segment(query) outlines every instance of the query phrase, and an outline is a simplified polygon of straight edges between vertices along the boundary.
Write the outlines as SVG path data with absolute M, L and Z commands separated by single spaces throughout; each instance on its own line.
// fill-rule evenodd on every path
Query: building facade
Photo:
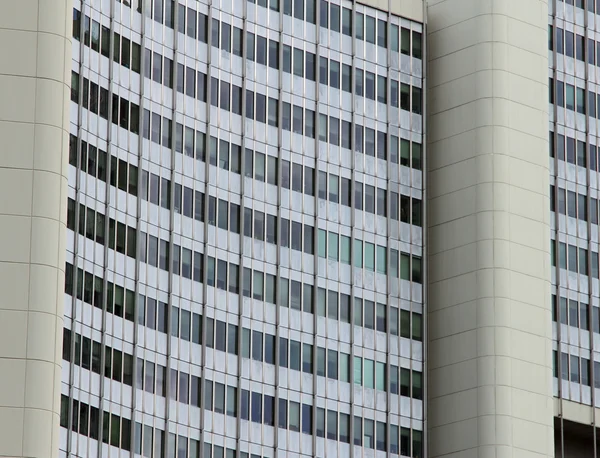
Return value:
M 597 87 L 599 74 L 600 48 L 598 31 L 600 27 L 600 3 L 592 1 L 563 2 L 558 1 L 549 5 L 549 21 L 548 44 L 549 51 L 550 143 L 550 189 L 552 216 L 553 264 L 552 277 L 554 397 L 554 411 L 556 418 L 556 453 L 575 456 L 597 451 L 597 434 L 595 430 L 598 419 L 600 376 L 600 334 L 598 231 L 598 120 L 600 116 L 600 100 Z
M 547 1 L 534 0 L 493 0 L 485 2 L 461 0 L 430 1 L 428 5 L 427 132 L 428 256 L 428 395 L 429 457 L 456 454 L 463 456 L 554 456 L 552 387 L 551 270 L 548 134 L 548 98 Z
M 68 194 L 59 456 L 234 457 L 400 455 L 420 458 L 424 454 L 423 237 L 423 9 L 422 2 L 362 4 L 345 1 L 151 1 L 74 1 L 69 139 Z
M 44 0 L 0 3 L 0 189 L 11 198 L 0 201 L 0 279 L 4 293 L 0 306 L 0 456 L 38 457 L 273 458 L 278 457 L 503 455 L 575 457 L 596 456 L 600 377 L 600 271 L 598 251 L 598 149 L 600 31 L 600 2 L 591 0 L 363 0 Z

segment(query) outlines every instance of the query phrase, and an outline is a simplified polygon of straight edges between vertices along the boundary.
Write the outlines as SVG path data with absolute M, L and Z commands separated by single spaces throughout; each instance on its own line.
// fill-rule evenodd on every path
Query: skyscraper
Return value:
M 600 100 L 595 87 L 600 61 L 600 2 L 589 0 L 387 0 L 222 0 L 6 0 L 0 4 L 0 282 L 0 456 L 218 458 L 375 456 L 588 456 L 596 453 L 596 394 L 600 394 L 600 295 L 598 247 L 598 125 Z
M 553 350 L 554 383 L 553 388 L 557 435 L 556 450 L 568 454 L 597 452 L 596 409 L 599 405 L 600 365 L 598 334 L 600 330 L 598 242 L 598 123 L 600 108 L 597 85 L 600 46 L 597 34 L 600 10 L 600 2 L 579 1 L 550 4 L 548 40 L 549 55 L 550 133 L 550 194 L 553 213 L 551 222 L 552 232 L 553 264 L 552 276 Z
M 89 456 L 220 457 L 331 456 L 359 451 L 423 456 L 423 177 L 423 5 L 416 0 L 384 9 L 356 3 L 302 1 L 148 2 L 124 1 L 62 2 L 63 41 L 46 44 L 68 56 L 59 75 L 63 89 L 70 86 L 70 102 L 43 99 L 35 106 L 42 111 L 53 105 L 66 131 L 52 152 L 65 179 L 60 200 L 49 202 L 66 228 L 66 250 L 57 241 L 65 231 L 64 225 L 47 247 L 56 255 L 54 282 L 39 289 L 61 286 L 52 339 L 43 340 L 51 363 L 63 365 L 52 409 L 55 429 L 46 447 L 31 453 L 29 439 L 9 438 L 3 454 L 24 456 Z M 3 15 L 16 23 L 19 12 L 3 4 Z M 46 234 L 31 233 L 31 246 L 43 243 Z M 32 22 L 35 1 L 26 8 Z

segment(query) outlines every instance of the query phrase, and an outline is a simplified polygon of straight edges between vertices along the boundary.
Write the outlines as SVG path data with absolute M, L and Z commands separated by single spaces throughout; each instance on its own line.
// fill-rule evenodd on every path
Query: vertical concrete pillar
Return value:
M 550 238 L 548 120 L 547 0 L 428 0 L 428 163 L 429 305 L 429 362 L 429 456 L 502 457 L 553 456 L 553 413 L 551 376 Z
M 0 387 L 0 457 L 58 457 L 63 313 L 67 185 L 69 102 L 71 58 L 71 0 L 0 0 Z

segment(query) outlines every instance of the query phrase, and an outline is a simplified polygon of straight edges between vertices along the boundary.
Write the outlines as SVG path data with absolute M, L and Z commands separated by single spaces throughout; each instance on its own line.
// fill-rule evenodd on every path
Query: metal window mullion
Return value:
M 581 243 L 577 234 L 576 235 L 575 245 L 576 249 L 576 256 L 575 260 L 576 266 L 576 291 L 580 292 L 582 282 L 580 276 L 580 251 L 582 243 Z M 574 94 L 574 118 L 577 118 L 579 112 L 578 99 L 577 97 L 578 89 L 580 89 L 577 76 L 574 76 L 573 90 Z M 575 195 L 575 220 L 579 220 L 579 198 L 577 172 L 574 179 L 575 189 L 574 191 Z M 575 161 L 574 165 L 576 170 L 580 167 L 578 153 L 578 131 L 575 126 L 574 145 Z M 575 63 L 579 60 L 577 54 L 577 34 L 575 24 L 574 25 L 573 31 L 574 43 L 574 54 L 573 59 Z M 577 328 L 579 331 L 580 321 L 580 304 L 579 297 L 577 297 Z M 579 382 L 581 382 L 580 358 L 578 353 L 577 357 L 578 363 Z M 569 265 L 571 260 L 569 254 L 569 250 L 567 246 L 567 258 Z M 587 82 L 585 82 L 583 87 L 587 87 Z M 585 25 L 584 27 L 584 41 L 585 39 Z M 587 111 L 587 107 L 584 111 L 584 116 Z M 570 356 L 569 357 L 569 365 L 571 365 Z M 571 350 L 569 347 L 569 353 L 571 356 Z M 569 334 L 571 334 L 571 330 L 569 328 Z M 587 46 L 587 40 L 584 45 Z M 587 147 L 587 138 L 585 142 Z M 575 9 L 575 5 L 573 5 L 573 9 Z M 570 304 L 568 304 L 569 310 L 570 308 Z M 570 322 L 568 326 L 572 326 Z M 587 119 L 586 121 L 586 128 L 587 126 Z M 587 93 L 585 95 L 587 99 Z M 585 100 L 586 105 L 587 100 Z
M 596 417 L 595 413 L 596 401 L 596 390 L 595 386 L 596 382 L 595 368 L 593 326 L 593 309 L 591 287 L 593 282 L 592 277 L 591 264 L 588 271 L 590 282 L 590 291 L 588 317 L 588 322 L 590 338 L 590 357 L 589 378 L 590 382 L 592 411 L 593 441 L 593 450 L 594 456 L 597 456 L 598 442 L 596 431 Z M 589 130 L 589 100 L 586 100 L 586 128 L 586 140 L 588 167 L 587 166 L 588 194 L 587 198 L 588 226 L 588 234 L 591 234 L 591 221 L 590 208 L 591 200 L 589 191 L 590 187 L 591 171 L 590 162 L 588 134 Z M 586 52 L 586 99 L 588 96 L 589 92 L 588 68 L 587 64 L 589 59 L 588 53 Z M 586 10 L 585 16 L 587 33 L 590 34 L 589 25 L 587 22 L 588 15 L 587 8 L 589 2 L 593 2 L 593 0 L 586 0 L 585 4 Z M 596 108 L 595 118 L 598 119 L 597 113 L 599 109 L 596 94 L 594 97 Z M 598 11 L 595 11 L 593 22 L 594 29 L 597 23 L 596 18 Z M 596 65 L 600 64 L 597 60 L 597 55 L 595 55 Z M 591 263 L 592 256 L 590 255 L 588 261 Z M 596 170 L 598 168 L 596 159 Z M 586 42 L 586 49 L 587 51 L 587 40 Z
M 414 309 L 413 277 L 413 271 L 415 247 L 413 233 L 411 229 L 409 239 L 409 266 L 408 279 L 411 287 L 409 307 L 409 332 L 411 343 L 413 339 L 412 328 Z M 413 96 L 414 92 L 413 77 L 414 65 L 413 67 L 412 38 L 413 28 L 411 24 L 410 48 L 409 50 L 410 72 L 410 86 L 409 105 L 408 110 L 410 114 L 409 119 L 409 130 L 412 134 L 414 126 L 413 119 Z M 413 385 L 414 360 L 411 355 L 409 363 L 410 370 L 409 383 L 410 396 L 411 400 L 410 407 L 410 416 L 411 420 L 410 431 L 410 443 L 411 457 L 414 453 L 413 446 L 413 435 L 414 427 L 412 422 L 414 410 L 412 401 L 413 397 L 412 389 Z M 413 200 L 412 191 L 414 182 L 412 170 L 410 174 L 409 216 L 408 216 L 409 225 L 412 225 L 412 216 Z M 422 291 L 426 288 L 423 276 L 425 261 L 423 254 L 423 242 L 421 245 L 421 287 Z M 421 161 L 423 160 L 423 144 L 426 137 L 421 128 Z M 421 162 L 421 172 L 422 177 L 427 173 Z M 411 134 L 411 153 L 410 164 L 412 169 L 412 136 Z M 424 120 L 424 109 L 422 104 L 421 115 L 421 119 Z M 423 301 L 423 297 L 421 297 L 421 302 L 422 306 L 421 311 L 424 312 Z M 422 353 L 421 360 L 424 360 L 424 353 Z M 423 38 L 424 32 L 423 27 L 421 35 Z M 423 241 L 423 227 L 421 243 Z M 400 266 L 401 264 L 401 253 L 400 255 Z
M 352 107 L 350 127 L 351 184 L 350 194 L 351 216 L 350 257 L 350 272 L 352 280 L 350 284 L 351 307 L 350 312 L 351 327 L 350 338 L 349 366 L 350 400 L 350 420 L 349 424 L 350 446 L 350 456 L 353 457 L 357 456 L 356 449 L 354 445 L 354 349 L 355 325 L 355 288 L 353 280 L 356 268 L 354 260 L 355 241 L 354 230 L 356 223 L 356 204 L 355 200 L 356 194 L 355 190 L 356 182 L 355 178 L 356 162 L 355 146 L 356 138 L 355 134 L 356 122 L 356 117 L 354 108 L 357 100 L 355 88 L 356 58 L 356 48 L 357 44 L 356 31 L 356 2 L 352 2 L 352 26 L 350 31 L 352 47 L 351 53 L 351 67 L 350 84 Z M 362 427 L 361 429 L 361 445 L 362 443 Z M 361 310 L 361 324 L 362 322 L 362 308 Z M 343 74 L 343 62 L 341 70 Z M 361 197 L 363 192 L 361 189 Z
M 140 242 L 141 238 L 140 224 L 142 220 L 141 216 L 143 199 L 140 194 L 142 189 L 143 177 L 143 148 L 145 140 L 143 135 L 145 96 L 145 62 L 146 58 L 145 45 L 145 27 L 146 17 L 143 10 L 141 14 L 140 65 L 140 92 L 139 125 L 138 129 L 139 133 L 138 149 L 137 153 L 138 157 L 137 194 L 136 203 L 137 212 L 136 219 L 136 259 L 135 280 L 134 325 L 133 359 L 132 382 L 133 386 L 132 393 L 132 411 L 134 411 L 137 401 L 138 354 L 139 326 L 138 320 L 140 307 L 139 296 L 141 246 Z M 135 452 L 135 442 L 136 438 L 135 425 L 135 415 L 132 416 L 133 429 L 131 435 L 131 450 Z M 143 448 L 143 421 L 140 441 Z M 143 317 L 146 317 L 147 310 L 146 309 L 147 300 L 145 300 L 144 307 L 145 312 Z M 146 323 L 141 324 L 145 330 Z
M 590 144 L 588 136 L 590 129 L 589 113 L 590 109 L 589 102 L 589 61 L 588 36 L 590 32 L 588 21 L 588 3 L 592 0 L 584 0 L 584 53 L 585 75 L 584 112 L 586 124 L 585 129 L 586 178 L 586 221 L 588 240 L 587 272 L 588 276 L 588 304 L 587 317 L 590 351 L 590 355 L 588 369 L 588 380 L 590 384 L 591 398 L 591 423 L 593 434 L 593 442 L 594 456 L 596 456 L 597 440 L 595 431 L 596 427 L 595 402 L 596 397 L 594 385 L 595 381 L 593 366 L 594 356 L 593 318 L 592 313 L 593 309 L 592 300 L 592 256 L 591 235 L 590 195 L 591 188 L 590 183 L 591 176 L 589 146 Z
M 276 218 L 277 224 L 276 230 L 277 260 L 275 298 L 276 315 L 275 338 L 275 385 L 274 408 L 274 421 L 275 425 L 274 442 L 274 456 L 277 456 L 277 451 L 279 447 L 278 433 L 279 425 L 279 412 L 280 380 L 279 376 L 280 370 L 280 338 L 281 308 L 277 291 L 280 283 L 281 273 L 281 244 L 280 235 L 281 231 L 282 181 L 282 165 L 283 161 L 282 154 L 283 90 L 283 49 L 284 45 L 283 34 L 284 29 L 283 18 L 283 5 L 279 3 L 280 8 L 278 12 L 279 20 L 279 28 L 278 35 L 279 39 L 278 56 L 278 98 L 277 105 L 278 109 L 277 118 L 277 127 L 278 131 L 277 142 L 278 146 L 277 179 L 277 214 Z M 288 278 L 288 290 L 291 296 L 291 282 Z M 243 67 L 245 73 L 245 64 Z
M 585 75 L 584 96 L 585 134 L 586 174 L 586 206 L 585 210 L 586 214 L 586 223 L 588 238 L 587 260 L 586 264 L 588 277 L 588 302 L 587 319 L 589 336 L 590 354 L 590 360 L 588 379 L 590 383 L 591 393 L 591 402 L 592 408 L 595 404 L 595 391 L 593 387 L 594 378 L 593 375 L 593 358 L 594 344 L 593 331 L 592 310 L 592 249 L 590 237 L 591 232 L 590 197 L 590 192 L 591 188 L 590 183 L 591 173 L 590 168 L 589 141 L 588 136 L 590 123 L 589 120 L 589 113 L 590 109 L 589 104 L 589 60 L 588 37 L 589 33 L 587 3 L 591 0 L 585 0 L 584 3 L 584 55 Z M 591 425 L 595 430 L 595 417 L 593 407 L 592 411 Z M 594 449 L 596 440 L 594 436 Z M 576 205 L 579 207 L 579 200 Z
M 428 67 L 427 62 L 428 54 L 427 43 L 428 45 L 427 30 L 427 6 L 424 2 L 423 7 L 422 42 L 422 70 L 421 74 L 422 88 L 422 138 L 421 142 L 422 146 L 421 150 L 422 174 L 422 193 L 421 197 L 422 207 L 421 213 L 422 241 L 421 271 L 422 291 L 422 370 L 422 403 L 423 407 L 422 412 L 422 457 L 428 457 L 428 421 L 427 416 L 428 411 L 427 407 L 428 397 L 428 372 L 427 368 L 428 340 L 428 308 L 427 304 L 428 296 L 428 244 L 427 229 L 428 225 L 427 208 L 427 143 L 425 140 L 427 136 L 427 71 Z
M 83 114 L 83 109 L 82 105 L 83 97 L 83 77 L 84 43 L 83 34 L 85 18 L 83 8 L 83 2 L 80 9 L 79 52 L 78 97 L 77 120 L 77 159 L 75 193 L 75 218 L 73 256 L 73 288 L 71 302 L 71 340 L 69 352 L 71 356 L 69 367 L 69 400 L 67 432 L 67 456 L 70 456 L 72 444 L 73 412 L 73 395 L 75 379 L 75 373 L 73 366 L 75 359 L 75 349 L 77 314 L 77 291 L 78 271 L 77 262 L 79 255 L 79 244 L 78 240 L 79 232 L 80 207 L 81 165 L 81 133 Z M 82 278 L 83 289 L 85 287 L 84 278 Z
M 558 356 L 557 360 L 558 380 L 558 395 L 560 401 L 562 398 L 562 391 L 561 330 L 562 316 L 560 304 L 560 259 L 559 236 L 560 211 L 557 207 L 555 210 L 555 255 L 557 310 L 557 326 Z M 554 144 L 553 156 L 554 156 L 555 200 L 558 206 L 558 198 L 559 192 L 557 174 L 559 163 L 557 152 L 558 135 L 557 126 L 557 121 L 558 107 L 556 101 L 553 105 L 554 115 L 554 128 L 553 132 Z M 553 71 L 554 89 L 556 89 L 557 76 L 556 61 L 558 53 L 556 52 L 557 43 L 554 43 L 553 50 Z M 554 8 L 552 38 L 555 42 L 556 28 L 556 8 L 557 0 L 553 0 Z M 561 416 L 562 408 L 562 401 L 559 404 L 559 417 Z
M 110 240 L 110 215 L 111 175 L 112 171 L 111 160 L 112 143 L 113 113 L 113 88 L 112 79 L 114 64 L 114 44 L 115 38 L 114 27 L 115 21 L 114 2 L 111 2 L 110 9 L 110 35 L 109 64 L 108 111 L 109 119 L 107 123 L 107 164 L 105 202 L 105 213 L 104 230 L 106 237 L 103 249 L 104 263 L 102 267 L 103 271 L 103 295 L 102 314 L 101 337 L 101 373 L 99 414 L 98 456 L 102 456 L 103 432 L 104 424 L 103 420 L 104 408 L 104 403 L 108 401 L 105 396 L 105 385 L 104 380 L 105 376 L 106 334 L 106 329 L 108 298 L 106 293 L 108 285 L 108 270 L 109 272 L 108 260 Z M 116 251 L 117 221 L 117 216 L 115 213 L 115 253 Z
M 564 422 L 563 413 L 564 409 L 562 391 L 562 373 L 561 328 L 562 326 L 560 300 L 560 251 L 559 244 L 560 212 L 555 210 L 555 239 L 556 273 L 557 311 L 557 347 L 558 389 L 559 407 L 558 416 L 560 420 L 560 442 L 561 458 L 564 458 Z M 556 99 L 553 105 L 554 114 L 554 118 L 553 122 L 554 126 L 554 174 L 556 179 L 558 174 L 559 162 L 556 152 L 556 147 L 558 135 L 557 126 L 558 105 Z M 556 89 L 557 75 L 557 68 L 556 64 L 558 43 L 554 43 L 553 50 L 553 65 L 552 72 Z M 552 37 L 553 43 L 555 40 L 557 24 L 556 25 L 557 0 L 552 0 L 553 4 L 553 11 L 552 20 L 553 24 Z M 558 182 L 556 182 L 555 193 L 558 194 Z M 564 41 L 564 31 L 560 41 Z
M 391 0 L 388 0 L 388 8 L 386 22 L 386 55 L 387 59 L 386 66 L 386 113 L 387 117 L 386 122 L 386 163 L 387 167 L 386 180 L 386 230 L 386 284 L 387 288 L 386 295 L 386 321 L 385 325 L 386 339 L 386 358 L 385 365 L 386 371 L 384 375 L 384 387 L 386 394 L 386 440 L 385 449 L 386 453 L 390 453 L 391 429 L 391 399 L 392 401 L 390 386 L 391 335 L 389 326 L 391 314 L 392 280 L 389 270 L 391 256 L 390 237 L 393 222 L 391 216 L 391 188 L 390 171 L 392 170 L 390 157 L 391 153 L 391 124 L 390 120 L 391 116 L 391 49 L 390 45 L 391 29 Z
M 194 132 L 192 157 L 194 165 L 193 168 L 192 177 L 194 182 L 193 187 L 192 200 L 193 216 L 190 217 L 195 220 L 196 215 L 195 212 L 197 203 L 195 198 L 198 185 L 197 184 L 197 172 L 196 161 L 201 160 L 196 155 L 197 144 L 196 129 L 196 115 L 195 117 L 196 108 L 194 108 L 193 132 Z M 186 125 L 185 114 L 185 83 L 182 92 L 182 99 L 184 100 L 182 112 L 183 116 L 182 125 L 182 156 L 186 157 L 185 148 Z M 195 231 L 192 231 L 191 237 L 192 241 L 191 266 L 192 283 L 194 281 L 195 255 L 194 243 L 196 239 Z M 192 287 L 190 298 L 191 307 L 190 314 L 190 327 L 192 330 L 192 336 L 194 331 L 193 314 L 193 306 L 196 302 L 194 291 Z M 177 41 L 179 36 L 179 11 L 175 11 L 174 34 Z M 172 79 L 174 99 L 178 98 L 177 82 L 178 78 L 176 73 L 174 73 Z M 204 447 L 202 430 L 200 427 L 198 443 L 198 454 L 203 453 L 202 451 Z M 194 62 L 194 71 L 196 100 L 199 100 L 197 92 L 198 91 L 197 84 L 198 73 L 197 68 L 198 67 L 197 62 Z M 201 390 L 203 377 L 199 377 L 199 383 L 198 388 L 201 392 L 197 393 L 198 396 L 198 402 L 202 402 L 202 397 L 203 391 Z M 190 370 L 189 378 L 190 400 L 190 405 L 192 405 L 191 400 L 191 392 L 193 388 L 192 383 L 192 371 Z M 196 39 L 199 44 L 196 44 L 196 50 L 200 47 L 202 42 L 198 30 L 196 30 Z M 204 354 L 203 352 L 200 365 L 201 375 L 204 364 Z M 196 27 L 197 29 L 200 20 L 197 16 L 196 23 Z M 204 414 L 204 410 L 200 410 L 200 415 L 203 419 Z M 175 61 L 175 59 L 173 65 L 175 69 L 179 67 Z M 203 327 L 203 314 L 199 325 Z M 204 150 L 206 155 L 206 133 L 205 136 L 205 141 Z M 210 48 L 207 43 L 207 54 L 210 53 Z M 182 33 L 185 42 L 187 34 Z M 179 3 L 178 8 L 182 8 L 185 6 Z M 200 282 L 205 282 L 204 278 L 200 278 Z M 191 408 L 188 412 L 188 418 L 191 414 Z M 202 335 L 204 335 L 204 328 L 202 327 Z M 188 17 L 187 11 L 184 17 Z M 184 79 L 188 76 L 184 73 Z M 205 206 L 206 204 L 206 193 L 205 195 Z M 202 272 L 205 272 L 203 263 L 203 268 Z M 191 434 L 190 436 L 190 447 L 191 445 Z M 176 110 L 174 110 L 174 118 L 175 116 Z M 182 192 L 184 192 L 183 185 L 182 187 Z M 190 366 L 193 364 L 190 360 Z M 200 11 L 195 12 L 200 14 Z M 184 69 L 187 68 L 184 64 Z M 183 259 L 182 254 L 180 259 Z M 190 338 L 193 342 L 193 337 Z M 174 69 L 174 72 L 178 71 Z M 227 391 L 225 390 L 225 395 Z
M 315 0 L 315 40 L 316 49 L 314 62 L 315 78 L 315 118 L 314 122 L 315 170 L 313 181 L 314 185 L 314 214 L 313 247 L 314 274 L 313 281 L 315 286 L 313 289 L 313 296 L 318 296 L 319 258 L 318 252 L 319 224 L 319 162 L 320 112 L 320 19 L 320 5 L 319 1 Z M 317 372 L 318 362 L 317 358 L 318 314 L 314 312 L 313 317 L 313 335 L 312 374 L 313 388 L 312 401 L 313 405 L 311 413 L 312 415 L 312 436 L 313 450 L 317 451 L 317 405 L 318 377 Z M 326 235 L 326 247 L 327 245 L 327 231 L 325 231 Z M 328 345 L 326 345 L 326 358 L 327 352 Z M 328 281 L 327 271 L 325 277 Z M 309 83 L 304 82 L 304 87 Z M 324 258 L 327 259 L 327 251 Z M 313 301 L 314 305 L 318 302 Z
M 178 62 L 178 43 L 179 39 L 178 24 L 179 17 L 178 10 L 181 6 L 179 2 L 175 0 L 172 11 L 174 23 L 173 30 L 173 78 L 172 101 L 170 133 L 171 139 L 171 164 L 170 177 L 171 187 L 169 207 L 169 251 L 167 259 L 168 285 L 167 318 L 167 357 L 165 405 L 165 435 L 163 446 L 168 452 L 171 438 L 169 425 L 171 414 L 171 400 L 177 402 L 176 396 L 172 398 L 171 393 L 177 393 L 178 376 L 175 381 L 175 387 L 172 386 L 171 373 L 173 361 L 172 352 L 172 341 L 174 337 L 172 333 L 173 283 L 174 279 L 173 264 L 174 226 L 175 228 L 174 213 L 175 192 L 176 186 L 175 181 L 176 145 L 177 141 L 176 136 L 177 88 Z M 163 31 L 169 34 L 169 27 L 164 23 Z M 159 257 L 161 240 L 159 231 Z M 177 432 L 175 432 L 175 441 L 177 441 Z M 179 340 L 179 331 L 176 336 Z M 163 147 L 161 137 L 161 148 Z
M 245 221 L 245 213 L 244 208 L 245 182 L 246 178 L 245 173 L 246 164 L 245 160 L 246 116 L 246 95 L 245 97 L 247 83 L 246 68 L 246 42 L 245 42 L 247 30 L 247 2 L 243 2 L 242 11 L 242 19 L 243 23 L 241 44 L 242 48 L 242 83 L 241 106 L 241 117 L 240 178 L 239 237 L 240 241 L 239 246 L 240 255 L 239 259 L 238 280 L 238 320 L 237 347 L 237 368 L 236 415 L 236 422 L 237 426 L 236 433 L 236 443 L 237 455 L 241 456 L 241 446 L 243 441 L 241 431 L 242 426 L 241 417 L 242 384 L 243 358 L 242 354 L 243 342 L 243 328 L 242 324 L 243 316 L 244 292 L 244 257 L 245 233 L 244 229 Z
M 203 266 L 204 277 L 203 282 L 202 325 L 202 355 L 201 364 L 200 423 L 200 458 L 211 458 L 209 457 L 204 457 L 204 424 L 205 408 L 206 362 L 207 318 L 206 314 L 207 308 L 208 284 L 208 258 L 209 236 L 210 179 L 210 135 L 211 119 L 212 85 L 212 19 L 213 9 L 212 0 L 207 0 L 207 67 L 206 116 L 205 155 L 205 194 L 204 217 Z M 215 281 L 213 288 L 216 288 L 217 260 L 215 256 L 215 263 L 214 267 Z M 239 330 L 241 336 L 241 322 Z M 218 207 L 216 204 L 215 210 L 216 212 Z

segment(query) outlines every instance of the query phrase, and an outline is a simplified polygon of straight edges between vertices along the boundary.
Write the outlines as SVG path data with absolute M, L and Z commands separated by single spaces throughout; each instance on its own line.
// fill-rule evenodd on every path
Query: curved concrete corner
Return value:
M 429 456 L 554 456 L 551 354 L 549 162 L 548 152 L 547 0 L 428 0 L 428 130 L 429 338 Z
M 71 57 L 71 0 L 6 0 L 0 2 L 0 197 L 0 338 L 0 378 L 2 382 L 0 393 L 0 456 L 45 458 L 58 456 L 62 335 L 63 323 L 64 265 L 66 222 L 69 102 Z

